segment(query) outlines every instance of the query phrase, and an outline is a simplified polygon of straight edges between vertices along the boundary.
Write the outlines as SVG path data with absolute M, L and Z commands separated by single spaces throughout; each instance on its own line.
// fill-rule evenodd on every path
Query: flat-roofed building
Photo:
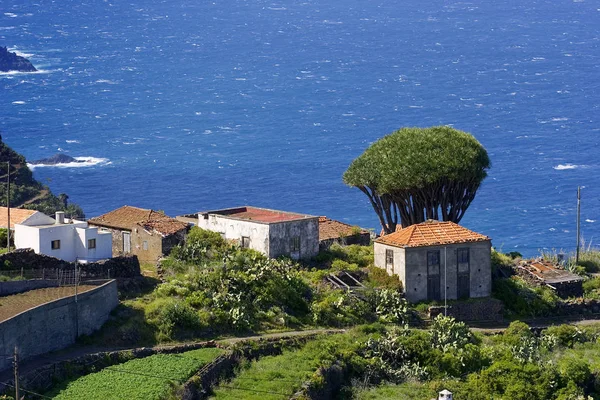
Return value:
M 317 255 L 319 250 L 319 217 L 303 214 L 246 206 L 197 213 L 198 220 L 197 224 L 200 228 L 220 233 L 224 239 L 237 241 L 241 246 L 253 249 L 262 253 L 271 258 L 276 258 L 280 256 L 288 256 L 294 259 L 306 259 Z

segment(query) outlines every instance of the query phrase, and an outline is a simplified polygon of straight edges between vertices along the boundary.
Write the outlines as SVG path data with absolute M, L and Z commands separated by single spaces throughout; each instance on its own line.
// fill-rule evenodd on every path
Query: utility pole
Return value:
M 7 161 L 7 227 L 8 225 L 7 232 L 7 251 L 10 251 L 10 241 L 11 237 L 10 228 L 11 227 L 10 220 L 10 161 Z
M 581 193 L 580 188 L 578 185 L 577 194 L 577 214 L 576 233 L 577 237 L 576 254 L 576 265 L 580 264 L 579 263 L 580 247 L 580 213 Z
M 13 363 L 14 371 L 14 381 L 15 395 L 15 399 L 18 400 L 20 399 L 19 388 L 19 381 L 18 360 L 18 355 L 17 346 L 15 346 L 14 351 Z
M 447 248 L 445 245 L 444 250 L 444 316 L 447 317 L 447 287 L 448 289 L 447 282 Z

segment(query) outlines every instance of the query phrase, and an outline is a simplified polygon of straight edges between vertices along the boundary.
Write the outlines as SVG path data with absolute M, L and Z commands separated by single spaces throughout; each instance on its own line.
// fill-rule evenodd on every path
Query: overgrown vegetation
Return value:
M 138 299 L 128 301 L 115 312 L 104 330 L 92 338 L 101 341 L 113 340 L 125 344 L 132 340 L 142 340 L 146 343 L 171 341 L 251 331 L 282 330 L 316 326 L 339 327 L 381 321 L 391 323 L 406 324 L 409 316 L 407 305 L 399 289 L 401 285 L 396 277 L 388 279 L 367 271 L 373 264 L 373 247 L 335 245 L 328 251 L 323 253 L 309 265 L 300 264 L 288 259 L 268 259 L 256 251 L 245 249 L 225 240 L 217 233 L 206 231 L 195 227 L 190 232 L 185 243 L 173 249 L 172 254 L 161 262 L 162 281 L 153 292 Z M 325 283 L 323 279 L 327 274 L 340 271 L 353 271 L 367 280 L 372 287 L 384 281 L 383 289 L 367 289 L 357 295 L 336 289 Z
M 419 399 L 433 397 L 439 390 L 448 389 L 454 393 L 454 399 L 461 400 L 513 399 L 520 400 L 555 400 L 583 399 L 587 396 L 598 396 L 598 386 L 593 383 L 600 369 L 596 356 L 600 354 L 600 345 L 597 341 L 598 327 L 579 328 L 567 325 L 551 327 L 536 336 L 523 322 L 513 322 L 503 334 L 489 337 L 472 335 L 465 326 L 448 317 L 438 316 L 430 332 L 425 331 L 401 329 L 388 331 L 386 335 L 368 341 L 363 354 L 368 363 L 362 380 L 354 380 L 344 396 L 362 399 L 377 399 L 390 398 L 397 395 L 404 399 Z
M 558 302 L 560 301 L 556 294 L 550 288 L 543 286 L 533 288 L 526 283 L 523 279 L 517 276 L 513 276 L 509 278 L 502 278 L 493 280 L 492 291 L 493 296 L 503 302 L 509 316 L 524 317 L 538 317 L 551 315 L 554 311 Z

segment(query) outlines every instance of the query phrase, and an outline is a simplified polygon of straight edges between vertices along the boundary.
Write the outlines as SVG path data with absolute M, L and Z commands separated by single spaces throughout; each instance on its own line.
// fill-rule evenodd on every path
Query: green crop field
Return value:
M 408 382 L 399 385 L 389 384 L 384 384 L 380 386 L 360 390 L 360 389 L 353 391 L 353 398 L 359 400 L 382 400 L 395 399 L 418 400 L 425 400 L 437 398 L 437 392 L 425 384 L 413 382 Z
M 211 399 L 222 400 L 249 400 L 253 399 L 262 400 L 287 400 L 306 382 L 322 363 L 323 351 L 325 344 L 337 339 L 340 334 L 311 341 L 299 350 L 285 350 L 281 355 L 264 357 L 256 361 L 244 365 L 230 382 L 224 382 L 216 388 Z
M 141 400 L 160 400 L 169 394 L 172 385 L 182 383 L 190 377 L 200 368 L 222 354 L 223 350 L 215 348 L 205 348 L 178 354 L 158 354 L 144 358 L 131 360 L 122 364 L 105 368 L 98 372 L 81 377 L 71 382 L 63 389 L 50 394 L 54 399 L 67 400 L 110 400 L 114 399 Z

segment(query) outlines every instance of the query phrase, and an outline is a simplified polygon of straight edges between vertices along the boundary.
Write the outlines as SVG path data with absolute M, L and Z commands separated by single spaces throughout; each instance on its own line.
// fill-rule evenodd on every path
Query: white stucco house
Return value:
M 76 261 L 84 263 L 107 259 L 112 257 L 112 236 L 110 232 L 99 231 L 97 227 L 91 227 L 84 221 L 64 219 L 64 212 L 57 212 L 55 219 L 42 214 L 31 220 L 27 220 L 14 225 L 14 242 L 16 248 L 32 248 L 36 253 L 46 255 L 71 262 Z
M 224 239 L 237 241 L 241 246 L 256 250 L 271 258 L 276 258 L 280 256 L 288 256 L 294 259 L 307 259 L 319 254 L 319 217 L 308 215 L 247 206 L 240 207 L 202 212 L 195 214 L 179 217 L 178 219 L 195 219 L 198 227 L 220 233 Z
M 413 225 L 376 239 L 374 243 L 375 265 L 387 271 L 389 275 L 397 275 L 403 284 L 406 298 L 409 302 L 430 301 L 441 301 L 445 299 L 458 299 L 490 296 L 492 287 L 491 262 L 491 239 L 484 235 L 474 232 L 455 223 L 432 220 Z

